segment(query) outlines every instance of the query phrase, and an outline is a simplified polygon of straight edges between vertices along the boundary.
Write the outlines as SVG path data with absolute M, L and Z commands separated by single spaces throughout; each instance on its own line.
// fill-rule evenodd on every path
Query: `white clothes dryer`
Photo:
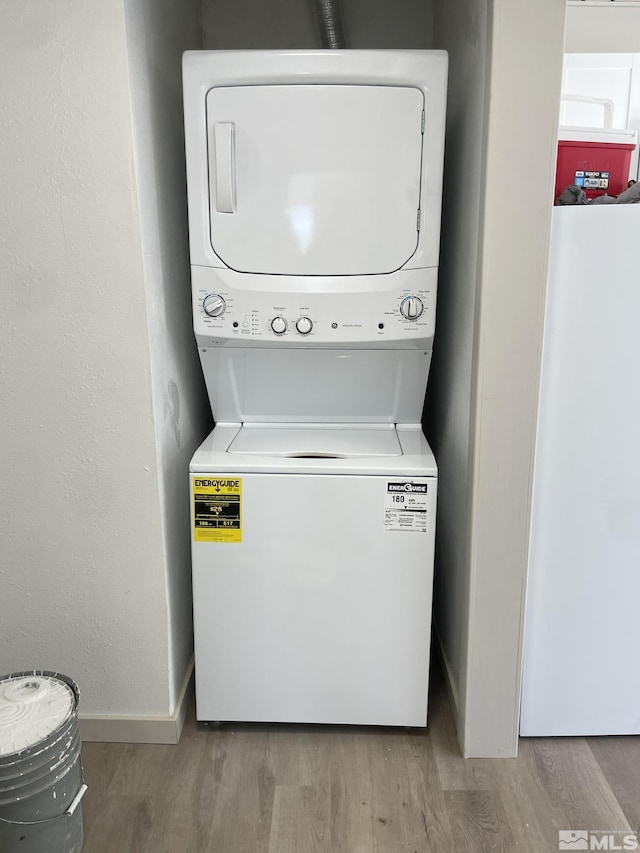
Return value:
M 435 325 L 447 59 L 443 52 L 357 51 L 215 52 L 185 53 L 183 69 L 194 329 L 216 426 L 190 465 L 197 715 L 199 719 L 426 726 L 437 480 L 437 466 L 420 427 Z

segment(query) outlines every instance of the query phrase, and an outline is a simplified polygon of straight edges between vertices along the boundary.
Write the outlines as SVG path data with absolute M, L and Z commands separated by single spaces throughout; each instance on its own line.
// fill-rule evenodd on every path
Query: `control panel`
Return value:
M 399 272 L 390 276 L 343 277 L 339 282 L 329 280 L 324 293 L 321 282 L 298 279 L 299 289 L 290 288 L 290 292 L 267 289 L 264 284 L 277 285 L 276 277 L 251 276 L 257 287 L 246 289 L 246 276 L 239 277 L 244 287 L 234 286 L 233 274 L 220 275 L 217 271 L 196 267 L 192 269 L 194 328 L 200 345 L 263 345 L 332 346 L 352 345 L 421 347 L 433 336 L 435 324 L 436 282 L 437 271 L 433 269 Z M 303 285 L 310 292 L 302 292 Z

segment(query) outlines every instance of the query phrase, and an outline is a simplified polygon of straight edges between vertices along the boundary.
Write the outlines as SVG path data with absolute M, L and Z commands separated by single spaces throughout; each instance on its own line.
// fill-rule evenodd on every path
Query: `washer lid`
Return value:
M 206 96 L 211 244 L 217 256 L 232 270 L 247 273 L 299 275 L 354 275 L 391 273 L 404 265 L 417 250 L 422 156 L 424 95 L 421 90 L 407 86 L 321 85 L 222 86 L 210 89 Z
M 395 429 L 391 427 L 373 427 L 280 425 L 245 425 L 240 429 L 226 452 L 233 454 L 272 456 L 291 458 L 341 458 L 401 456 L 402 452 Z

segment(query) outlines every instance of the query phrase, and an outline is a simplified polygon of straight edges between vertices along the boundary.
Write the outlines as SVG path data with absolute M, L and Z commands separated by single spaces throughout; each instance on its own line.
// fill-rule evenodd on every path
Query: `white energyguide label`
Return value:
M 428 485 L 401 480 L 388 481 L 385 498 L 384 515 L 384 531 L 398 531 L 427 533 L 428 506 Z

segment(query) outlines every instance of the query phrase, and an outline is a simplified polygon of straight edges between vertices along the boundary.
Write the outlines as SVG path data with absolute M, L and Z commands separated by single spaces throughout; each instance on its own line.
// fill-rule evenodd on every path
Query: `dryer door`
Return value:
M 320 85 L 275 86 L 217 87 L 207 93 L 211 239 L 213 250 L 227 266 L 239 272 L 296 275 L 345 275 L 389 273 L 405 265 L 417 248 L 421 180 L 423 93 L 411 87 Z

